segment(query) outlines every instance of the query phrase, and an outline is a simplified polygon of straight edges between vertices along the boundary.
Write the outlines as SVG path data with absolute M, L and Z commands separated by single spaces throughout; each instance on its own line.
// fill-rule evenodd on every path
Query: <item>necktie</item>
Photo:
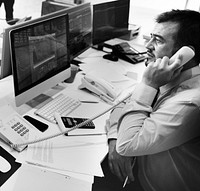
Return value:
M 156 95 L 152 103 L 152 108 L 153 108 L 160 94 L 160 90 L 158 90 Z

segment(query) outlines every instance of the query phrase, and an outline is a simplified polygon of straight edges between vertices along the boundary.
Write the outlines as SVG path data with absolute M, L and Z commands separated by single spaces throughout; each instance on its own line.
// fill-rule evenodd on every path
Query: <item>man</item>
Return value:
M 0 8 L 3 2 L 4 4 L 6 16 L 6 21 L 9 25 L 13 25 L 20 20 L 17 18 L 13 18 L 13 12 L 14 0 L 0 0 Z
M 157 16 L 155 27 L 151 35 L 151 39 L 146 46 L 148 53 L 148 58 L 147 67 L 143 75 L 142 81 L 135 88 L 129 100 L 114 109 L 111 113 L 106 125 L 109 148 L 109 152 L 106 159 L 108 159 L 103 161 L 102 166 L 105 174 L 105 178 L 95 178 L 95 182 L 93 186 L 93 190 L 116 190 L 149 191 L 194 191 L 199 190 L 200 186 L 200 100 L 200 69 L 199 65 L 200 61 L 200 13 L 189 10 L 173 10 Z M 169 66 L 169 58 L 183 46 L 192 46 L 195 50 L 195 56 L 187 63 L 183 67 L 179 68 L 181 62 L 182 56 L 177 57 L 176 61 Z M 126 177 L 128 177 L 128 183 L 122 188 Z

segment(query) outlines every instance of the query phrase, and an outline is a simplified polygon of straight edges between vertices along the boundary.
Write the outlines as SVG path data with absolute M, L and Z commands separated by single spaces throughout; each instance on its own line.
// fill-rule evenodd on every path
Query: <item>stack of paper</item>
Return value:
M 81 141 L 78 136 L 74 137 L 55 138 L 51 140 L 47 140 L 33 145 L 29 145 L 27 153 L 26 161 L 29 163 L 34 164 L 38 166 L 46 167 L 50 169 L 59 170 L 63 175 L 65 171 L 70 171 L 83 174 L 94 176 L 104 176 L 100 164 L 103 159 L 108 151 L 106 139 L 106 135 L 101 136 L 89 136 L 81 137 Z
M 16 191 L 53 191 L 57 190 L 62 191 L 70 190 L 71 191 L 87 191 L 91 190 L 92 184 L 88 182 L 79 180 L 80 179 L 73 178 L 69 176 L 64 176 L 60 174 L 54 173 L 50 171 L 39 169 L 41 168 L 35 168 L 29 165 L 23 165 L 20 169 L 18 173 L 18 176 L 13 190 Z

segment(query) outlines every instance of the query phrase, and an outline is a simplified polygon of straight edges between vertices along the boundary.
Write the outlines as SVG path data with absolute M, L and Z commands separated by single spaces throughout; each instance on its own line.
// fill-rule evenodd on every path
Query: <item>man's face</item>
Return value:
M 175 46 L 175 37 L 177 33 L 179 26 L 177 23 L 171 22 L 166 22 L 162 23 L 157 23 L 154 28 L 153 32 L 152 32 L 150 41 L 146 44 L 148 59 L 147 64 L 151 62 L 156 60 L 157 58 L 161 58 L 165 56 L 167 56 L 170 58 L 175 52 L 176 51 Z

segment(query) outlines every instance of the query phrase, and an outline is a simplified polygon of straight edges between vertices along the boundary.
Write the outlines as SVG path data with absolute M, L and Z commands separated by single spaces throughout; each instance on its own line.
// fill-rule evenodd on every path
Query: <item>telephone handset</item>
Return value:
M 106 101 L 107 100 L 113 102 L 116 98 L 118 96 L 118 92 L 116 87 L 115 87 L 107 81 L 101 78 L 96 77 L 88 74 L 86 74 L 82 79 L 82 83 L 79 87 L 79 89 L 81 89 L 85 88 L 98 95 L 103 99 Z
M 193 49 L 193 47 L 188 46 L 184 46 L 178 50 L 170 59 L 169 63 L 172 64 L 179 55 L 183 56 L 182 57 L 181 60 L 181 64 L 179 68 L 181 67 L 190 60 L 194 57 L 195 53 Z
M 33 131 L 31 125 L 23 119 L 24 118 L 20 115 L 13 109 L 9 106 L 2 106 L 0 112 L 0 138 L 10 146 L 12 147 L 14 143 L 15 144 L 19 144 L 23 143 L 28 142 L 30 133 Z M 18 147 L 14 147 L 14 149 L 20 152 L 21 151 L 27 147 L 27 145 L 25 145 Z

